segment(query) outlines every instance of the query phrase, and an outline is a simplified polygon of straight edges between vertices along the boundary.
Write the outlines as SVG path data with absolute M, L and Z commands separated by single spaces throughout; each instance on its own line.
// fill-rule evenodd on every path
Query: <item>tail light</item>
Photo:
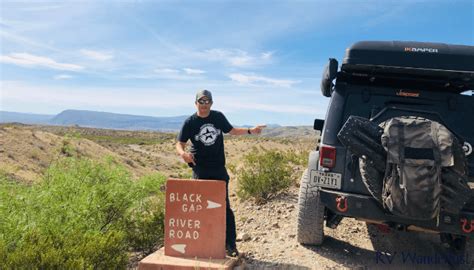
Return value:
M 328 168 L 332 168 L 335 166 L 336 162 L 336 149 L 335 147 L 327 146 L 322 146 L 320 149 L 320 166 Z

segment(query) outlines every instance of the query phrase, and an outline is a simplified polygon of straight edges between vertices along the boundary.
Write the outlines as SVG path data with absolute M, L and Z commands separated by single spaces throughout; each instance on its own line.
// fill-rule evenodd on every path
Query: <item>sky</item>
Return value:
M 66 109 L 90 110 L 138 115 L 159 116 L 189 115 L 195 112 L 195 93 L 202 88 L 213 92 L 213 109 L 224 112 L 230 122 L 235 125 L 277 124 L 290 126 L 299 125 L 312 125 L 314 118 L 324 118 L 329 100 L 321 95 L 320 78 L 328 58 L 337 58 L 341 64 L 347 46 L 362 40 L 396 40 L 438 42 L 454 44 L 474 45 L 474 0 L 388 1 L 377 0 L 289 1 L 217 1 L 192 0 L 186 1 L 40 1 L 15 1 L 1 0 L 0 6 L 0 110 L 18 112 L 44 114 L 57 114 Z

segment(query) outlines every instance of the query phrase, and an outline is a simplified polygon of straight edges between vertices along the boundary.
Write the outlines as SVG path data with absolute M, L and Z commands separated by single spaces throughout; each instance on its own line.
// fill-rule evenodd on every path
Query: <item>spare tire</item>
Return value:
M 368 162 L 366 157 L 362 157 L 364 158 L 359 158 L 359 168 L 361 176 L 362 181 L 371 195 L 383 206 L 382 196 L 383 184 L 384 172 L 381 172 L 375 168 L 372 163 Z
M 454 162 L 454 166 L 443 168 L 442 179 L 442 201 L 441 206 L 444 211 L 454 213 L 458 213 L 470 199 L 472 197 L 472 193 L 467 184 L 466 174 L 467 176 L 468 164 L 462 146 L 457 138 L 453 135 L 452 151 Z M 359 157 L 359 168 L 362 181 L 371 195 L 383 206 L 382 196 L 385 172 L 380 170 L 380 166 L 375 166 L 374 157 L 362 155 L 364 156 Z M 384 126 L 390 119 L 381 123 L 380 126 Z M 375 159 L 380 159 L 380 155 L 376 155 Z

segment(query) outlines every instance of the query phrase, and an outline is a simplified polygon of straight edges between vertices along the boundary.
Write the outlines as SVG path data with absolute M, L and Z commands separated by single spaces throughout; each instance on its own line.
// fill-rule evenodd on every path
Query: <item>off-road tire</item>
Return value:
M 320 199 L 320 194 L 317 186 L 312 185 L 309 180 L 309 174 L 308 170 L 305 170 L 301 178 L 299 197 L 299 208 L 297 224 L 297 241 L 302 244 L 313 245 L 321 245 L 324 239 L 324 230 L 325 208 Z

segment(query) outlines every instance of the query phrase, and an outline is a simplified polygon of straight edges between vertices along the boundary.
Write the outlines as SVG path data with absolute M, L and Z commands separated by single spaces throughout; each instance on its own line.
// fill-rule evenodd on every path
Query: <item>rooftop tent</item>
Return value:
M 353 80 L 359 82 L 364 82 L 364 78 L 370 82 L 380 81 L 401 82 L 409 83 L 417 85 L 420 84 L 428 85 L 435 89 L 445 89 L 450 91 L 461 92 L 474 89 L 474 46 L 452 45 L 437 43 L 409 42 L 393 41 L 364 41 L 356 43 L 346 50 L 346 54 L 341 67 L 341 76 L 337 76 L 344 80 Z

